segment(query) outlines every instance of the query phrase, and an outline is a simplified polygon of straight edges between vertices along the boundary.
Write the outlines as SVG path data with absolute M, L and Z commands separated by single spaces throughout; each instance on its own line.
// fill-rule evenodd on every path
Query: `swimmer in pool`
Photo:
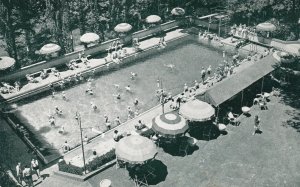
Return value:
M 55 113 L 58 115 L 62 115 L 63 113 L 64 112 L 57 107 L 59 106 L 55 106 Z
M 122 98 L 121 97 L 120 93 L 116 94 L 113 94 L 114 98 L 115 96 L 117 100 L 118 98 L 118 100 Z
M 63 100 L 67 100 L 66 94 L 63 90 L 62 92 L 62 98 Z
M 55 98 L 56 92 L 54 91 L 52 91 L 52 98 Z
M 131 72 L 131 74 L 130 78 L 133 80 L 137 77 L 137 73 Z
M 188 87 L 186 82 L 184 85 L 184 92 L 187 92 L 188 91 Z
M 120 85 L 118 84 L 113 84 L 116 89 L 119 89 L 120 87 Z
M 209 68 L 208 66 L 206 73 L 207 71 L 208 76 L 210 76 L 212 69 L 211 70 L 211 65 L 209 65 Z
M 129 85 L 125 87 L 125 90 L 129 92 L 131 91 L 131 89 L 130 85 Z
M 194 88 L 197 89 L 200 87 L 199 83 L 196 79 L 194 82 Z
M 165 64 L 163 65 L 173 71 L 174 70 L 176 66 L 173 64 Z
M 91 107 L 95 112 L 97 110 L 97 106 L 92 102 L 90 102 Z
M 135 98 L 134 102 L 133 102 L 135 106 L 137 106 L 139 102 L 137 98 Z

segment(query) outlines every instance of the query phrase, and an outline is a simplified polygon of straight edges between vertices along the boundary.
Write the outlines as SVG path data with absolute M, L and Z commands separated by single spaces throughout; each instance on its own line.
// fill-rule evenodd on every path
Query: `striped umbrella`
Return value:
M 172 15 L 179 16 L 183 16 L 185 14 L 185 10 L 183 8 L 177 7 L 175 8 L 173 8 L 171 12 Z
M 174 138 L 180 136 L 185 133 L 188 129 L 188 125 L 185 119 L 175 113 L 166 113 L 153 118 L 152 123 L 152 128 L 156 133 L 166 137 Z
M 275 25 L 271 23 L 268 23 L 264 22 L 266 23 L 261 23 L 256 26 L 256 29 L 259 31 L 272 32 L 276 30 L 276 26 Z
M 142 164 L 152 159 L 154 159 L 157 153 L 157 149 L 155 144 L 149 139 L 145 137 L 138 135 L 132 135 L 123 138 L 116 144 L 116 148 L 115 152 L 118 159 L 133 164 Z
M 12 58 L 7 56 L 2 56 L 4 57 L 0 57 L 0 70 L 4 70 L 9 68 L 13 66 L 15 63 L 16 62 L 15 59 Z
M 80 37 L 80 41 L 84 43 L 90 43 L 98 41 L 100 37 L 95 33 L 86 33 L 84 34 Z
M 119 24 L 113 29 L 117 32 L 122 33 L 130 31 L 132 28 L 132 26 L 130 24 L 126 23 L 121 23 Z
M 61 49 L 61 47 L 59 45 L 51 43 L 44 45 L 40 50 L 40 54 L 44 54 L 45 55 L 60 51 Z
M 145 21 L 146 21 L 146 22 L 151 24 L 156 23 L 161 21 L 161 17 L 157 15 L 151 15 L 147 17 Z
M 215 114 L 215 109 L 209 104 L 205 102 L 195 99 L 196 100 L 192 100 L 184 104 L 180 107 L 179 113 L 185 118 L 191 121 L 206 121 L 211 119 Z

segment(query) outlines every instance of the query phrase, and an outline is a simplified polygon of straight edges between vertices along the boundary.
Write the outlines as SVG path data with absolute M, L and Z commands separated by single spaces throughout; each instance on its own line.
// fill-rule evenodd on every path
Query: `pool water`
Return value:
M 31 129 L 57 149 L 61 147 L 66 139 L 70 144 L 79 142 L 79 128 L 75 119 L 76 112 L 80 113 L 82 121 L 83 135 L 87 135 L 89 138 L 98 134 L 90 129 L 93 128 L 101 131 L 106 131 L 104 115 L 107 115 L 110 121 L 113 121 L 118 115 L 123 123 L 128 119 L 127 107 L 130 106 L 135 112 L 136 108 L 133 103 L 136 97 L 139 101 L 138 107 L 138 112 L 141 113 L 159 104 L 159 100 L 155 94 L 157 89 L 157 79 L 161 80 L 166 91 L 171 92 L 173 96 L 183 91 L 184 82 L 192 86 L 195 79 L 200 82 L 201 77 L 200 72 L 202 67 L 206 68 L 211 64 L 213 71 L 219 63 L 223 61 L 222 53 L 197 43 L 189 41 L 170 49 L 161 49 L 160 53 L 156 55 L 136 61 L 136 62 L 116 70 L 96 77 L 92 84 L 96 87 L 93 88 L 94 95 L 89 95 L 85 93 L 88 83 L 83 83 L 69 89 L 65 90 L 67 100 L 63 100 L 59 91 L 54 99 L 51 95 L 40 98 L 34 98 L 23 100 L 18 103 L 19 107 L 16 115 Z M 61 117 L 55 115 L 56 121 L 56 127 L 50 127 L 47 115 L 50 113 L 54 113 L 55 105 L 64 112 Z M 58 129 L 63 125 L 65 129 L 65 135 L 58 134 Z M 166 64 L 175 64 L 175 69 L 171 70 L 163 65 Z M 130 77 L 131 72 L 137 73 L 137 77 L 133 81 Z M 99 108 L 95 112 L 91 107 L 91 101 Z M 116 99 L 113 95 L 119 92 L 121 95 L 121 100 Z M 132 92 L 130 93 L 125 90 L 126 85 L 130 85 Z M 115 88 L 114 84 L 120 85 L 119 91 Z

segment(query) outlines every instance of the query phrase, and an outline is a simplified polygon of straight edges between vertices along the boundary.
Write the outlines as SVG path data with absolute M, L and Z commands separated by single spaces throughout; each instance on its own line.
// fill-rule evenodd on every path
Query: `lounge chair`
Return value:
M 236 126 L 238 126 L 240 122 L 239 121 L 237 118 L 239 115 L 237 114 L 235 114 L 231 112 L 228 113 L 228 117 L 229 123 L 230 123 Z

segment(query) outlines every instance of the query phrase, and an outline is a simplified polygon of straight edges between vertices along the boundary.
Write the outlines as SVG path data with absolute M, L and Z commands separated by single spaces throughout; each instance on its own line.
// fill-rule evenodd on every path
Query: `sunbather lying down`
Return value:
M 164 64 L 164 66 L 172 70 L 175 69 L 176 66 L 173 64 Z

